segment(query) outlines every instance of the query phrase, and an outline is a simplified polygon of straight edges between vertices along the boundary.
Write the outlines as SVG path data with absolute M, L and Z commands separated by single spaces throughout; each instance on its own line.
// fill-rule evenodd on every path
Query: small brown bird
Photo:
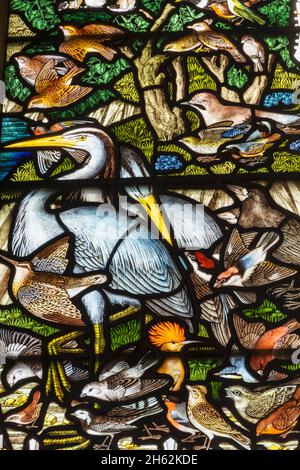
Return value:
M 88 53 L 99 53 L 110 62 L 118 52 L 102 43 L 105 42 L 124 34 L 122 30 L 109 25 L 101 24 L 89 24 L 80 29 L 78 27 L 70 25 L 60 26 L 60 29 L 63 31 L 66 41 L 61 44 L 59 48 L 60 52 L 65 53 L 79 61 L 82 62 Z
M 291 399 L 299 383 L 299 379 L 295 379 L 285 384 L 274 387 L 265 387 L 253 390 L 241 385 L 231 385 L 225 389 L 227 397 L 232 399 L 238 412 L 245 420 L 255 424 L 261 419 L 265 417 L 277 408 L 285 403 L 290 399 Z
M 229 53 L 233 58 L 236 62 L 243 63 L 247 61 L 243 54 L 239 51 L 233 42 L 227 38 L 224 34 L 217 31 L 212 30 L 209 24 L 205 22 L 198 22 L 191 25 L 186 28 L 194 31 L 200 43 L 209 50 L 218 51 L 224 51 Z
M 230 104 L 223 104 L 214 93 L 204 91 L 197 93 L 187 102 L 182 102 L 181 105 L 187 105 L 196 109 L 202 116 L 207 127 L 224 121 L 231 121 L 233 126 L 247 122 L 248 123 L 253 120 L 253 112 L 255 118 L 262 119 L 266 118 L 275 121 L 277 127 L 286 133 L 290 133 L 294 129 L 300 125 L 300 119 L 298 115 L 294 114 L 270 112 L 264 109 L 251 109 L 250 107 L 240 106 L 233 106 Z
M 5 418 L 4 423 L 11 423 L 16 424 L 22 426 L 34 426 L 40 415 L 41 409 L 43 405 L 42 403 L 39 403 L 41 395 L 40 391 L 35 391 L 33 395 L 32 400 L 30 404 L 26 404 L 25 408 L 23 408 L 19 411 L 15 411 L 11 414 Z
M 162 321 L 164 322 L 159 322 L 150 328 L 148 338 L 150 343 L 161 351 L 170 353 L 164 360 L 156 372 L 169 375 L 173 378 L 174 384 L 171 389 L 174 391 L 178 391 L 181 387 L 185 376 L 185 368 L 181 357 L 172 353 L 179 353 L 186 345 L 194 343 L 200 343 L 200 341 L 194 340 L 186 340 L 186 336 L 184 328 L 179 325 L 178 323 L 169 321 Z
M 261 42 L 257 41 L 253 37 L 249 35 L 244 35 L 241 40 L 241 44 L 243 45 L 243 50 L 245 55 L 250 58 L 253 63 L 254 67 L 254 72 L 263 72 L 265 63 L 265 52 L 264 47 Z
M 260 322 L 255 322 L 249 323 L 239 316 L 235 314 L 233 317 L 234 326 L 239 340 L 243 347 L 251 351 L 251 355 L 249 364 L 252 370 L 260 374 L 262 374 L 266 366 L 277 357 L 282 357 L 284 350 L 293 350 L 300 347 L 300 337 L 297 335 L 292 333 L 300 328 L 300 323 L 294 319 L 289 320 L 284 324 L 266 331 L 266 328 L 264 324 Z
M 85 87 L 78 85 L 71 85 L 72 79 L 85 70 L 76 66 L 75 66 L 67 72 L 64 76 L 54 80 L 43 82 L 43 85 L 39 85 L 40 94 L 31 98 L 28 104 L 28 109 L 37 108 L 58 108 L 68 106 L 82 98 L 92 91 L 92 87 Z
M 267 434 L 276 435 L 286 435 L 294 429 L 298 422 L 300 415 L 300 387 L 297 387 L 292 398 L 282 405 L 276 409 L 266 417 L 259 421 L 256 427 L 256 435 L 258 436 Z
M 68 264 L 67 253 L 69 249 L 69 237 L 63 237 L 50 244 L 36 255 L 31 261 L 25 260 L 14 260 L 0 252 L 0 258 L 11 266 L 14 270 L 12 277 L 12 292 L 15 298 L 33 315 L 46 321 L 73 326 L 84 326 L 84 321 L 82 315 L 78 308 L 73 304 L 71 299 L 78 294 L 93 285 L 100 285 L 106 282 L 106 276 L 102 274 L 79 276 L 63 275 Z
M 61 55 L 37 55 L 33 57 L 23 56 L 15 57 L 19 68 L 21 77 L 39 93 L 43 92 L 47 87 L 60 77 L 65 75 L 71 68 L 75 66 L 74 62 Z
M 208 450 L 211 442 L 215 436 L 219 436 L 232 439 L 246 449 L 250 449 L 250 440 L 230 425 L 223 417 L 208 401 L 206 397 L 207 393 L 207 388 L 202 385 L 192 385 L 187 386 L 189 394 L 187 409 L 188 418 L 193 426 L 207 436 L 207 448 Z

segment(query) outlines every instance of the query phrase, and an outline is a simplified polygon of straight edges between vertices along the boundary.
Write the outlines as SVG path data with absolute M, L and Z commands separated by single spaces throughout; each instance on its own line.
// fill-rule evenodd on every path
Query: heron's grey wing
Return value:
M 121 289 L 135 295 L 139 295 L 171 293 L 179 287 L 182 281 L 181 274 L 170 254 L 160 240 L 152 240 L 148 231 L 141 229 L 139 238 L 132 232 L 121 242 L 112 259 L 109 266 L 110 273 L 112 274 L 112 280 L 110 287 L 114 289 Z
M 168 295 L 164 297 L 154 298 L 146 300 L 145 304 L 155 312 L 159 315 L 178 315 L 183 318 L 187 319 L 193 317 L 193 309 L 189 295 L 185 286 L 183 288 L 176 292 Z
M 69 262 L 67 255 L 69 248 L 70 238 L 67 236 L 63 236 L 65 237 L 60 238 L 54 242 L 48 245 L 39 252 L 35 256 L 32 260 L 34 267 L 35 271 L 54 272 L 52 273 L 63 274 L 65 271 Z
M 265 327 L 263 323 L 256 322 L 254 323 L 249 323 L 241 317 L 237 315 L 233 315 L 233 321 L 236 332 L 240 342 L 246 349 L 253 349 L 256 343 L 260 337 L 265 331 Z
M 48 172 L 50 168 L 62 158 L 62 154 L 61 151 L 57 150 L 44 150 L 42 151 L 38 151 L 37 154 L 37 161 L 39 169 L 42 175 L 44 175 Z
M 63 324 L 78 326 L 84 325 L 81 315 L 81 313 L 71 301 L 66 291 L 65 290 L 49 284 L 33 282 L 31 284 L 20 288 L 17 295 L 20 302 L 27 310 L 36 316 L 47 321 Z
M 178 195 L 178 196 L 166 194 L 167 195 L 158 195 L 162 204 L 162 208 L 173 229 L 175 239 L 179 248 L 188 249 L 204 249 L 208 248 L 223 235 L 222 230 L 214 219 L 201 204 L 192 199 L 182 198 Z
M 2 354 L 7 358 L 11 358 L 13 359 L 20 356 L 41 356 L 42 352 L 42 342 L 40 339 L 36 338 L 29 333 L 20 332 L 8 329 L 0 328 L 0 354 Z
M 240 234 L 237 229 L 233 229 L 226 247 L 224 257 L 224 267 L 227 269 L 232 266 L 235 265 L 238 260 L 243 256 L 248 255 L 249 251 L 246 247 L 242 238 Z
M 75 235 L 75 257 L 76 263 L 86 271 L 94 271 L 106 268 L 107 264 L 114 249 L 119 241 L 123 238 L 136 222 L 116 212 L 115 209 L 105 204 L 96 206 L 77 207 L 58 214 L 62 223 L 69 231 Z

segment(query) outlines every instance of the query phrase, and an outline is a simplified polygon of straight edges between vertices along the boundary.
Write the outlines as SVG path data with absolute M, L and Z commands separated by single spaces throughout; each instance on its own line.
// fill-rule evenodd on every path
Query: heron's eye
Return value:
M 79 141 L 84 142 L 82 141 L 86 141 L 86 136 L 81 135 L 80 137 L 79 135 Z

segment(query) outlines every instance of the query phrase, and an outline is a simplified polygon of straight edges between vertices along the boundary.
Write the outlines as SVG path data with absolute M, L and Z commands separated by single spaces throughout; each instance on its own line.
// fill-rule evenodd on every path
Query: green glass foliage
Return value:
M 48 31 L 52 29 L 60 23 L 60 19 L 56 13 L 56 10 L 54 2 L 49 2 L 49 0 L 11 0 L 10 7 L 11 5 L 11 9 L 17 12 L 23 12 L 27 21 L 34 29 L 42 31 Z
M 243 310 L 243 314 L 248 318 L 253 320 L 256 319 L 262 319 L 271 323 L 275 323 L 284 320 L 287 316 L 278 309 L 275 304 L 274 304 L 268 300 L 264 300 L 262 304 L 258 307 L 253 309 L 247 309 Z
M 13 99 L 22 103 L 30 96 L 31 92 L 29 88 L 23 84 L 19 78 L 13 65 L 8 65 L 5 70 L 5 79 L 6 87 L 8 94 L 10 94 Z
M 59 331 L 58 329 L 36 320 L 26 314 L 20 309 L 16 307 L 10 307 L 6 308 L 0 308 L 0 324 L 10 326 L 21 328 L 32 331 L 34 333 L 39 334 L 46 337 L 50 336 Z
M 190 379 L 191 381 L 195 381 L 206 380 L 207 376 L 207 375 L 211 369 L 215 369 L 216 368 L 222 364 L 222 361 L 213 359 L 211 358 L 204 358 L 200 360 L 197 359 L 188 361 L 188 365 L 190 370 Z
M 108 63 L 103 61 L 97 57 L 92 57 L 86 61 L 87 72 L 82 76 L 81 82 L 92 85 L 98 85 L 107 84 L 115 78 L 119 76 L 123 72 L 131 67 L 128 62 L 125 58 L 121 58 L 117 60 L 113 63 Z
M 289 25 L 289 21 L 291 5 L 291 0 L 274 0 L 266 5 L 258 7 L 258 11 L 264 14 L 267 19 L 268 24 L 274 26 L 285 27 Z
M 292 68 L 296 68 L 295 64 L 291 58 L 289 50 L 289 39 L 287 36 L 281 35 L 279 36 L 269 36 L 265 38 L 265 42 L 266 42 L 270 50 L 271 51 L 275 51 L 280 54 L 281 57 L 284 63 L 289 69 Z
M 148 129 L 146 123 L 143 118 L 138 118 L 119 125 L 113 126 L 112 130 L 115 135 L 119 141 L 126 143 L 130 143 L 140 150 L 144 153 L 146 157 L 150 159 L 153 154 L 154 146 L 153 136 Z
M 141 5 L 150 11 L 155 14 L 159 12 L 162 7 L 164 3 L 164 0 L 142 0 Z
M 171 32 L 184 31 L 186 25 L 196 20 L 200 20 L 204 15 L 200 10 L 191 6 L 187 5 L 183 5 L 171 16 L 167 23 L 162 30 L 165 31 Z
M 141 323 L 137 320 L 131 320 L 127 322 L 116 326 L 111 328 L 110 333 L 111 343 L 111 347 L 112 351 L 113 351 L 125 345 L 130 344 L 139 340 L 141 336 Z
M 232 66 L 227 72 L 228 86 L 240 89 L 244 87 L 247 83 L 248 81 L 248 77 L 246 73 L 241 69 L 236 66 Z
M 281 152 L 275 152 L 273 156 L 274 158 L 274 163 L 271 165 L 272 169 L 276 172 L 299 172 L 300 168 L 300 159 L 299 155 L 292 154 L 287 152 L 279 151 Z

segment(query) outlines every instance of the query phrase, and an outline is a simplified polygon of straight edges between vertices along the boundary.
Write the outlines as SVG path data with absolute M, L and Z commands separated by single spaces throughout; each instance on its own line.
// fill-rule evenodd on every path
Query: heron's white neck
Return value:
M 79 168 L 64 175 L 57 178 L 59 180 L 89 179 L 97 178 L 101 173 L 107 160 L 107 149 L 103 141 L 99 138 L 94 138 L 91 145 L 86 149 L 89 154 L 85 163 Z

